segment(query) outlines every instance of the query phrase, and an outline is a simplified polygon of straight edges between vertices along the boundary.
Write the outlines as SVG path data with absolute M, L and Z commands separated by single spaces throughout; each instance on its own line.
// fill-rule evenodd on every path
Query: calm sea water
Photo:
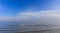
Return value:
M 54 24 L 50 24 L 46 23 L 44 24 L 40 23 L 40 24 L 32 22 L 0 22 L 0 33 L 14 33 L 18 32 L 25 33 L 23 32 L 27 33 L 30 31 L 34 33 L 34 32 L 37 33 L 60 33 L 60 27 L 55 24 L 54 26 Z M 28 32 L 24 32 L 27 31 L 28 31 Z
M 27 24 L 31 24 L 33 23 L 21 22 L 0 22 L 0 33 L 13 33 L 17 32 L 20 28 L 19 29 L 20 24 L 21 26 L 25 24 L 26 25 Z
M 13 33 L 17 31 L 17 23 L 15 22 L 0 22 L 0 33 Z

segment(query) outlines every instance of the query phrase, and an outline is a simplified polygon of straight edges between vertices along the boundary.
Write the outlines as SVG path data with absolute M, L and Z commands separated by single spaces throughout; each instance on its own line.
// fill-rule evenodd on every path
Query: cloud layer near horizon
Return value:
M 14 17 L 10 17 L 6 16 L 7 17 L 3 16 L 5 17 L 0 17 L 0 21 L 9 21 L 7 22 L 13 21 L 11 22 L 16 21 L 29 22 L 51 22 L 49 21 L 54 22 L 52 21 L 56 22 L 60 22 L 59 19 L 60 21 L 60 11 L 59 13 L 60 10 L 43 10 L 42 11 L 38 11 L 34 12 L 36 11 L 31 12 L 33 11 L 29 12 L 25 12 L 17 13 L 18 16 Z

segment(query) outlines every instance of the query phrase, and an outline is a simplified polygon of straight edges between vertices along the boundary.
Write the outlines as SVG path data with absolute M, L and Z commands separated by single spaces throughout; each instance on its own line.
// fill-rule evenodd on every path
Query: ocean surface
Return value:
M 59 26 L 55 24 L 51 24 L 49 23 L 50 24 L 46 23 L 45 24 L 43 23 L 44 24 L 41 23 L 37 24 L 39 23 L 31 22 L 0 22 L 0 33 L 60 33 L 60 26 Z

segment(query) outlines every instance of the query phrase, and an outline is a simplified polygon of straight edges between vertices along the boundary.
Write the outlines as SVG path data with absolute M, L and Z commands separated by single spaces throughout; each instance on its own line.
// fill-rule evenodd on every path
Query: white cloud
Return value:
M 21 16 L 24 17 L 22 16 L 29 17 L 36 17 L 47 16 L 54 16 L 54 17 L 58 16 L 56 17 L 60 16 L 60 10 L 42 10 L 44 11 L 40 11 L 28 12 L 22 12 L 18 14 L 20 18 Z
M 57 17 L 60 18 L 60 14 L 59 10 L 44 10 L 42 11 L 38 11 L 34 12 L 36 11 L 32 12 L 22 12 L 17 14 L 20 16 L 15 17 L 20 21 L 24 21 L 25 20 L 26 21 L 31 20 L 29 21 L 33 20 L 36 21 L 34 20 L 39 20 L 40 21 L 43 17 L 43 19 L 46 18 L 50 18 L 50 19 L 55 17 L 56 19 Z
M 14 17 L 10 17 L 6 16 L 7 17 L 3 16 L 5 17 L 0 17 L 0 21 L 17 21 L 30 22 L 60 22 L 60 11 L 58 10 L 43 10 L 41 11 L 35 11 L 31 12 L 33 11 L 29 12 L 25 12 L 17 13 L 18 16 Z
M 17 14 L 20 15 L 16 17 L 17 22 L 18 21 L 27 22 L 34 22 L 40 24 L 40 23 L 43 24 L 59 24 L 60 22 L 60 10 L 41 10 L 43 11 L 39 11 L 29 12 L 22 12 Z

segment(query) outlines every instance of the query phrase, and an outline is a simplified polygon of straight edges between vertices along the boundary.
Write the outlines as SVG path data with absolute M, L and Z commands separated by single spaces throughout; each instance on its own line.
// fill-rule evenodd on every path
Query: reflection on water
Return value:
M 27 23 L 23 23 L 21 22 L 22 23 L 14 22 L 0 22 L 0 33 L 60 33 L 60 27 L 53 26 L 53 25 L 41 24 L 35 24 L 30 22 L 30 23 L 25 22 Z

